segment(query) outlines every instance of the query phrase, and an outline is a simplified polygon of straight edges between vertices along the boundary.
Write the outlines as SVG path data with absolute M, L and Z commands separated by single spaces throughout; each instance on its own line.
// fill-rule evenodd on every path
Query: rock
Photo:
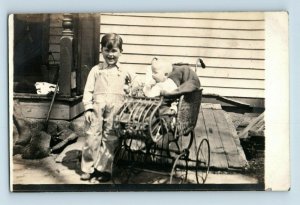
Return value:
M 31 138 L 32 133 L 30 128 L 30 124 L 27 120 L 20 118 L 18 118 L 14 116 L 13 118 L 14 122 L 15 125 L 19 135 L 17 140 L 15 142 L 16 145 L 25 145 L 29 143 Z
M 18 154 L 22 154 L 24 151 L 25 147 L 21 145 L 13 145 L 13 156 Z
M 48 156 L 50 152 L 50 145 L 51 135 L 43 131 L 42 131 L 37 134 L 32 136 L 30 142 L 24 149 L 24 151 L 22 155 L 22 158 L 27 159 L 40 159 Z
M 58 130 L 59 132 L 66 129 L 69 129 L 71 124 L 69 121 L 61 120 L 52 120 L 54 121 L 50 121 L 56 123 L 58 127 Z
M 85 127 L 85 118 L 83 115 L 75 119 L 71 122 L 70 129 L 71 129 L 79 135 L 83 135 L 85 132 L 84 133 Z
M 19 138 L 19 134 L 17 129 L 14 123 L 13 126 L 13 144 L 15 144 L 15 143 Z
M 57 137 L 57 143 L 54 143 L 56 144 L 51 143 L 51 152 L 54 153 L 59 153 L 67 146 L 77 141 L 78 136 L 75 132 L 70 129 L 64 129 L 66 130 L 62 130 Z

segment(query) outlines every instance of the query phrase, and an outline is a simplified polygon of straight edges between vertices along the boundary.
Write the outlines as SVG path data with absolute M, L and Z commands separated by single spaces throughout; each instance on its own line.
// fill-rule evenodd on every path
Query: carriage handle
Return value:
M 206 66 L 204 62 L 201 58 L 198 58 L 195 65 L 195 72 L 196 72 L 199 65 L 201 65 L 202 69 L 206 68 Z

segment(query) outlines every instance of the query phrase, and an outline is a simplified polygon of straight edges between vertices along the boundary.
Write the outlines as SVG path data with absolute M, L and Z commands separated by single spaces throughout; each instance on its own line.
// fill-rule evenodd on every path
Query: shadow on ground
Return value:
M 68 169 L 73 170 L 74 170 L 76 174 L 81 175 L 82 173 L 80 165 L 81 161 L 81 154 L 82 154 L 81 150 L 69 150 L 71 151 L 66 152 L 64 158 L 62 160 L 61 164 L 67 167 Z

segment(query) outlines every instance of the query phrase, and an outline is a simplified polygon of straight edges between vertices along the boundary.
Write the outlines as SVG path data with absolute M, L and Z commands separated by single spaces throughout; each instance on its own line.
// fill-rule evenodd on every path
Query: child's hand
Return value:
M 124 85 L 123 88 L 123 89 L 126 95 L 127 93 L 127 95 L 130 94 L 130 88 L 132 88 L 128 85 Z
M 160 92 L 161 97 L 162 96 L 166 96 L 170 95 L 170 92 L 169 92 L 165 90 L 161 89 Z
M 89 110 L 85 112 L 85 118 L 88 123 L 91 123 L 93 120 L 93 111 L 91 110 Z

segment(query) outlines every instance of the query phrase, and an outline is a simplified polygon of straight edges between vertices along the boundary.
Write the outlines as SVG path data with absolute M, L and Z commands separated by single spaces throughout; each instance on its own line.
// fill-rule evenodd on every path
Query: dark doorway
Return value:
M 31 93 L 35 93 L 35 89 L 34 84 L 39 81 L 43 81 L 43 76 L 40 68 L 48 63 L 49 36 L 49 16 L 46 14 L 34 14 L 30 15 L 26 14 L 18 14 L 14 16 L 14 91 L 17 92 Z

